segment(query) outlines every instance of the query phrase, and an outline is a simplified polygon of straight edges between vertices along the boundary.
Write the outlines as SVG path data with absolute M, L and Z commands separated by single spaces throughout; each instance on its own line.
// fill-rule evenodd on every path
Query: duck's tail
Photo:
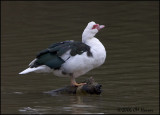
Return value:
M 45 65 L 41 65 L 43 66 L 40 66 L 32 68 L 28 68 L 18 74 L 26 74 L 31 72 L 42 73 L 46 73 L 47 72 L 48 73 L 54 71 L 52 69 Z
M 37 70 L 37 68 L 28 68 L 23 71 L 18 74 L 26 74 L 31 72 L 35 72 L 33 71 Z

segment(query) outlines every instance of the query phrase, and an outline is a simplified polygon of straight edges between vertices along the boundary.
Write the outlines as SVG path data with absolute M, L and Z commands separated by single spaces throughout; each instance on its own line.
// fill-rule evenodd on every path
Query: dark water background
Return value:
M 7 2 L 3 1 L 1 5 L 1 76 L 1 113 L 33 114 L 34 113 L 40 114 L 67 113 L 97 113 L 101 114 L 106 113 L 142 113 L 146 114 L 157 113 L 159 112 L 159 32 L 159 8 L 158 1 L 91 1 L 82 1 L 77 2 L 71 1 L 62 2 L 54 1 L 9 1 Z M 99 38 L 106 48 L 107 52 L 107 58 L 103 66 L 91 71 L 85 75 L 78 78 L 77 81 L 79 82 L 91 76 L 99 83 L 102 84 L 102 89 L 103 91 L 101 95 L 89 95 L 85 96 L 75 95 L 61 95 L 55 96 L 45 95 L 43 92 L 59 88 L 67 85 L 70 83 L 68 78 L 59 78 L 51 74 L 37 74 L 33 73 L 25 75 L 18 75 L 18 73 L 27 68 L 27 64 L 34 59 L 36 54 L 41 50 L 48 47 L 50 44 L 66 40 L 81 40 L 82 31 L 86 26 L 89 21 L 94 21 L 97 23 L 106 25 L 106 28 L 99 32 L 95 37 Z M 123 107 L 130 107 L 131 111 L 125 112 L 127 111 L 122 112 Z

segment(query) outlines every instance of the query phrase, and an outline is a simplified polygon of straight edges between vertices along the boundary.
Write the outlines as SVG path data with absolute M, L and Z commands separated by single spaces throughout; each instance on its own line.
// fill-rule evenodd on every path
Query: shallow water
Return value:
M 42 1 L 28 1 L 10 1 L 6 2 L 2 1 L 1 22 L 1 34 L 1 113 L 34 114 L 73 113 L 97 113 L 101 114 L 108 113 L 142 113 L 146 114 L 157 113 L 159 112 L 159 64 L 159 35 L 158 30 L 159 26 L 158 13 L 158 1 L 134 1 L 130 2 L 118 1 L 108 1 L 76 2 L 72 1 L 68 2 L 54 2 L 50 1 L 46 2 Z M 18 75 L 18 73 L 25 69 L 30 62 L 40 50 L 47 48 L 50 44 L 66 40 L 81 40 L 81 34 L 88 22 L 92 20 L 100 24 L 106 25 L 106 28 L 100 31 L 96 36 L 104 45 L 107 51 L 107 58 L 104 64 L 100 67 L 91 71 L 82 77 L 76 78 L 79 82 L 91 76 L 93 76 L 96 81 L 102 85 L 102 91 L 101 95 L 88 95 L 84 96 L 80 95 L 57 95 L 53 96 L 42 93 L 68 85 L 70 83 L 68 78 L 59 78 L 51 74 L 37 74 L 33 73 L 25 75 Z M 130 110 L 126 110 L 125 106 L 131 109 Z

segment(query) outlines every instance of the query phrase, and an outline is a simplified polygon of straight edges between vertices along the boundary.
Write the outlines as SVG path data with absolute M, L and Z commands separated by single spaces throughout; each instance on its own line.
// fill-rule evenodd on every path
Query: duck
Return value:
M 61 77 L 69 77 L 72 86 L 79 86 L 87 84 L 85 83 L 77 83 L 75 79 L 85 74 L 91 70 L 97 68 L 103 64 L 104 64 L 106 57 L 106 52 L 105 48 L 98 38 L 94 37 L 101 29 L 105 27 L 104 25 L 100 25 L 92 21 L 87 24 L 87 25 L 82 34 L 82 41 L 67 40 L 62 42 L 58 42 L 51 45 L 47 48 L 41 51 L 36 55 L 34 60 L 30 62 L 29 67 L 18 74 L 27 74 L 32 72 L 39 73 L 52 73 L 56 76 Z

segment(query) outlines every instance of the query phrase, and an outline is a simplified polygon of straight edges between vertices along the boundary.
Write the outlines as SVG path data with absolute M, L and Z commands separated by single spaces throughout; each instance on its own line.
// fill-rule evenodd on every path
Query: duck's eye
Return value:
M 96 29 L 98 25 L 96 24 L 94 25 L 93 25 L 92 29 Z

